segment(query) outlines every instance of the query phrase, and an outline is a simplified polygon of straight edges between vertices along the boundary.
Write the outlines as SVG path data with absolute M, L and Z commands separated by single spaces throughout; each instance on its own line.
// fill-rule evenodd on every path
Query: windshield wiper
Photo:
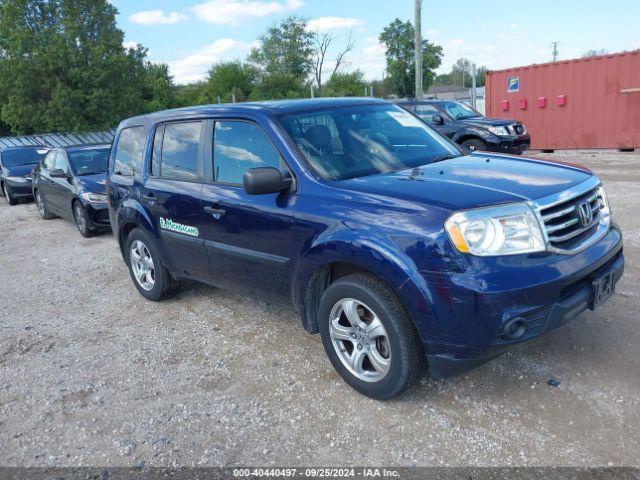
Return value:
M 431 160 L 430 164 L 439 162 L 451 159 L 457 158 L 459 156 L 452 154 L 448 154 L 446 155 L 438 156 Z

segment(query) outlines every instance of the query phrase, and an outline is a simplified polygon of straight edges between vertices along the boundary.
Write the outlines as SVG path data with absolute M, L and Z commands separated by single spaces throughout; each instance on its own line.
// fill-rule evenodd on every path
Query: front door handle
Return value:
M 204 209 L 205 213 L 211 214 L 215 220 L 222 218 L 225 214 L 226 210 L 220 208 L 216 208 L 211 206 L 205 206 Z

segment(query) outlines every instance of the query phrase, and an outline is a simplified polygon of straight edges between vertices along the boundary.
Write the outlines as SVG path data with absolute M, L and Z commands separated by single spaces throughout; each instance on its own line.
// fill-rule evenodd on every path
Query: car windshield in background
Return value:
M 365 105 L 359 106 L 339 107 L 286 115 L 280 118 L 282 125 L 293 139 L 311 166 L 325 179 L 340 180 L 384 173 L 394 172 L 427 164 L 445 157 L 460 155 L 459 151 L 442 137 L 406 111 L 394 105 Z
M 5 167 L 14 167 L 35 164 L 39 163 L 43 156 L 47 153 L 46 149 L 35 149 L 31 149 L 9 150 L 2 153 L 2 162 Z
M 69 151 L 68 154 L 69 159 L 73 173 L 77 176 L 105 173 L 107 169 L 107 165 L 110 151 L 109 149 L 96 149 L 92 150 L 85 150 Z
M 443 102 L 444 109 L 450 117 L 457 120 L 461 119 L 477 117 L 481 117 L 481 114 L 464 104 L 459 102 Z

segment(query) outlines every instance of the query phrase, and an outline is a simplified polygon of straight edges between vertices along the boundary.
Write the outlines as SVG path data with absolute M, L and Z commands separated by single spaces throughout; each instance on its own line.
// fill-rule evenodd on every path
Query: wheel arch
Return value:
M 125 247 L 125 243 L 128 236 L 133 229 L 138 228 L 142 228 L 156 238 L 158 233 L 145 209 L 140 206 L 137 202 L 131 201 L 125 201 L 116 213 L 117 223 L 117 229 L 116 234 L 121 253 L 126 262 Z
M 355 273 L 363 273 L 373 276 L 385 284 L 397 297 L 411 320 L 420 339 L 424 341 L 425 325 L 432 311 L 429 301 L 432 297 L 428 287 L 411 259 L 397 255 L 397 251 L 378 242 L 368 241 L 366 247 L 354 248 L 354 242 L 334 242 L 316 247 L 311 251 L 304 255 L 298 267 L 294 282 L 293 300 L 300 312 L 303 326 L 309 333 L 318 333 L 317 318 L 319 302 L 329 284 L 339 278 Z

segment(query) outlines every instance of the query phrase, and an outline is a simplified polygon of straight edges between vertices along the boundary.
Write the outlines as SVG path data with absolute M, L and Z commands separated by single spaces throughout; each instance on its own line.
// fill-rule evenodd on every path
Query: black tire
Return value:
M 131 279 L 141 295 L 147 299 L 153 301 L 159 301 L 175 293 L 179 284 L 171 275 L 160 258 L 153 238 L 146 232 L 139 228 L 135 228 L 129 234 L 125 242 L 124 256 L 129 269 Z M 153 261 L 153 286 L 149 289 L 144 288 L 136 277 L 131 256 L 131 247 L 135 241 L 141 242 L 147 250 Z
M 471 139 L 464 141 L 461 145 L 471 151 L 486 151 L 487 147 L 486 143 L 479 139 Z
M 92 237 L 96 234 L 95 230 L 90 227 L 90 220 L 87 214 L 86 210 L 82 204 L 79 200 L 75 200 L 72 205 L 72 210 L 74 219 L 79 232 L 83 237 L 88 238 Z
M 372 276 L 364 274 L 353 274 L 339 279 L 329 285 L 322 297 L 318 312 L 318 325 L 325 350 L 335 369 L 349 385 L 362 394 L 374 399 L 385 400 L 397 396 L 415 383 L 422 371 L 425 363 L 423 350 L 420 341 L 411 321 L 396 295 L 380 280 Z M 354 299 L 370 308 L 380 320 L 386 331 L 390 350 L 388 371 L 380 380 L 374 381 L 362 380 L 348 369 L 338 355 L 329 331 L 330 327 L 330 315 L 334 306 L 344 299 Z
M 4 194 L 5 199 L 10 206 L 14 206 L 18 203 L 17 199 L 13 196 L 10 189 L 6 184 L 7 183 L 3 183 L 2 186 L 3 196 Z
M 55 215 L 51 214 L 48 209 L 46 202 L 38 190 L 34 190 L 34 199 L 40 215 L 43 219 L 47 220 L 55 218 Z

